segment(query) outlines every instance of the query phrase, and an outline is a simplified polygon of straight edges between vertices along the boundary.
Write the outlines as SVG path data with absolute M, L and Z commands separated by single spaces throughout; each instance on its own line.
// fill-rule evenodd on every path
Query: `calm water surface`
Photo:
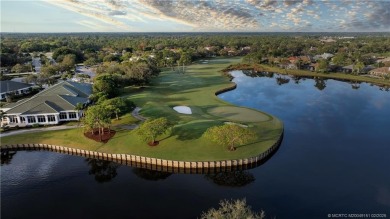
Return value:
M 170 174 L 118 165 L 114 163 L 49 152 L 16 152 L 9 161 L 3 158 L 1 169 L 1 218 L 176 218 L 195 218 L 210 207 L 216 207 L 220 199 L 241 198 L 245 197 L 255 211 L 263 209 L 269 218 L 328 218 L 328 214 L 337 213 L 360 213 L 371 214 L 378 213 L 390 215 L 390 92 L 365 83 L 353 84 L 331 80 L 296 79 L 285 76 L 249 77 L 236 70 L 233 74 L 238 85 L 236 90 L 220 95 L 220 98 L 235 104 L 259 109 L 279 117 L 285 123 L 285 136 L 278 152 L 263 165 L 251 170 L 231 174 L 205 175 Z

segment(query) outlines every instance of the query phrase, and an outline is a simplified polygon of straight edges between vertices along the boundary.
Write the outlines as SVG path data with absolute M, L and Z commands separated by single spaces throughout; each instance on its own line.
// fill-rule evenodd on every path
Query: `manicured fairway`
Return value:
M 261 122 L 265 121 L 272 120 L 272 117 L 265 114 L 261 114 L 257 111 L 254 110 L 241 107 L 228 106 L 225 106 L 221 107 L 216 107 L 212 108 L 207 112 L 209 113 L 216 116 L 224 118 L 228 120 L 236 121 L 241 122 Z
M 125 89 L 126 93 L 122 96 L 133 101 L 141 108 L 140 114 L 145 117 L 150 118 L 166 117 L 171 121 L 177 123 L 167 135 L 158 137 L 160 144 L 154 148 L 141 141 L 133 131 L 125 129 L 123 125 L 135 122 L 128 117 L 120 121 L 115 121 L 117 133 L 107 144 L 100 143 L 84 138 L 82 129 L 69 130 L 19 135 L 1 138 L 1 144 L 30 143 L 47 143 L 111 153 L 125 153 L 167 159 L 191 161 L 201 161 L 243 158 L 254 156 L 266 150 L 276 142 L 282 133 L 283 126 L 281 121 L 270 115 L 254 110 L 229 104 L 215 96 L 215 92 L 233 85 L 228 78 L 222 76 L 220 71 L 229 65 L 240 62 L 240 58 L 210 59 L 207 64 L 202 62 L 189 66 L 184 74 L 173 71 L 163 71 L 160 76 L 154 79 L 151 85 L 142 88 L 136 87 L 129 87 Z M 219 146 L 201 137 L 206 129 L 215 125 L 221 125 L 229 121 L 241 123 L 246 125 L 258 134 L 258 139 L 252 144 L 240 146 L 233 152 L 227 150 L 227 146 Z M 192 114 L 182 114 L 177 112 L 172 108 L 176 106 L 187 106 L 191 108 Z

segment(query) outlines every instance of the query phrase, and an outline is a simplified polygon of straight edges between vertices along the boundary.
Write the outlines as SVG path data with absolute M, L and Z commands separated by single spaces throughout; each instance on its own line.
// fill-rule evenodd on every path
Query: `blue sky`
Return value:
M 284 31 L 333 32 L 364 31 L 390 31 L 390 0 L 244 0 L 230 1 L 216 0 L 212 1 L 206 0 L 200 1 L 176 0 L 60 0 L 1 0 L 1 32 L 177 32 L 238 31 L 261 32 Z

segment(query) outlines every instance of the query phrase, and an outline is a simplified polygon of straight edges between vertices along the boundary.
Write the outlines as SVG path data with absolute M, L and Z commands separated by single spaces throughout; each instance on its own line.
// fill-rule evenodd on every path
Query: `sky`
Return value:
M 195 1 L 185 0 L 0 0 L 1 14 L 1 32 L 343 32 L 390 31 L 390 0 L 225 0 L 199 0 Z

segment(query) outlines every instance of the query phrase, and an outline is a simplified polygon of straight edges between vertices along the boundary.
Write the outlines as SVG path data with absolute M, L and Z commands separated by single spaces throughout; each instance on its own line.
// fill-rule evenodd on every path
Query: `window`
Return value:
M 53 115 L 49 115 L 47 116 L 48 118 L 48 122 L 55 122 L 56 120 L 55 116 Z
M 36 123 L 36 121 L 35 116 L 27 116 L 28 123 Z
M 20 92 L 16 90 L 15 93 L 15 95 L 18 95 L 19 93 Z
M 20 93 L 23 94 L 26 92 L 24 90 L 20 90 Z
M 41 116 L 37 116 L 38 122 L 41 123 L 45 123 L 46 121 L 46 120 L 45 116 L 39 115 Z
M 25 117 L 20 116 L 22 117 L 20 117 L 21 123 L 25 123 L 26 121 Z
M 75 112 L 69 112 L 69 117 L 70 119 L 74 119 L 77 118 L 77 117 Z
M 9 115 L 9 119 L 10 123 L 18 123 L 18 121 L 17 116 L 11 115 L 10 117 Z
M 67 119 L 67 113 L 65 112 L 61 112 L 59 116 L 61 120 L 62 119 Z

